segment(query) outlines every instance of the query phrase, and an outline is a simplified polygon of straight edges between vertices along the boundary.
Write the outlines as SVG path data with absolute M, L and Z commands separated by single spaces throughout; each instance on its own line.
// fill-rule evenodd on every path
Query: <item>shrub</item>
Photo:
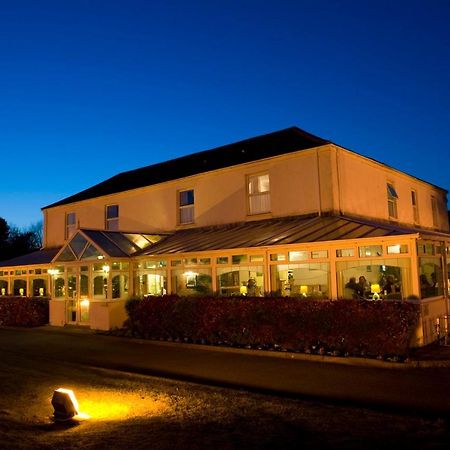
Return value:
M 0 325 L 3 326 L 26 327 L 34 327 L 48 324 L 49 320 L 49 299 L 45 297 L 0 297 Z
M 190 340 L 198 342 L 267 348 L 271 347 L 296 351 L 373 356 L 406 356 L 413 331 L 418 319 L 419 311 L 417 305 L 408 302 L 382 301 L 377 302 L 353 300 L 329 301 L 279 297 L 262 298 L 197 296 L 191 297 L 163 296 L 165 297 L 149 297 L 134 303 L 132 308 L 126 308 L 130 315 L 126 325 L 138 337 L 157 339 Z

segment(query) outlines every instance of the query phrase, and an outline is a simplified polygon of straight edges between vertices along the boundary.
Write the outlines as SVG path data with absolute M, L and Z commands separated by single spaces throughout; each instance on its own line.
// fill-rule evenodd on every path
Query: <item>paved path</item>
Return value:
M 248 352 L 209 350 L 181 344 L 168 344 L 97 335 L 88 330 L 78 331 L 46 327 L 42 329 L 0 329 L 0 357 L 6 360 L 10 353 L 22 354 L 39 362 L 43 357 L 78 364 L 107 368 L 213 385 L 226 386 L 264 392 L 344 403 L 354 405 L 384 408 L 421 414 L 450 415 L 450 368 L 436 367 L 402 370 L 388 368 L 355 366 L 267 356 L 255 356 Z

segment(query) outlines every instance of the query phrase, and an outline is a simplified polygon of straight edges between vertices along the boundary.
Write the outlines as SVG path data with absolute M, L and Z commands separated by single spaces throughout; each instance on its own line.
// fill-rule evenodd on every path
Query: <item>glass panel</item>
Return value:
M 89 267 L 87 266 L 82 266 L 80 269 L 80 295 L 85 297 L 89 295 Z
M 270 193 L 263 194 L 257 194 L 249 196 L 249 214 L 259 214 L 263 213 L 270 212 L 271 207 L 270 202 Z
M 264 260 L 264 256 L 262 255 L 250 255 L 250 262 L 263 262 Z
M 77 279 L 76 274 L 72 272 L 73 273 L 68 273 L 67 282 L 68 289 L 67 294 L 69 298 L 76 298 L 77 294 Z
M 199 295 L 209 294 L 212 293 L 212 284 L 211 269 L 204 268 L 192 270 L 172 270 L 172 293 L 177 294 L 182 296 Z
M 166 267 L 168 262 L 164 261 L 150 260 L 146 260 L 144 263 L 143 267 L 147 269 L 155 268 Z M 174 262 L 173 260 L 172 262 Z
M 228 264 L 228 257 L 217 257 L 216 262 L 218 264 Z
M 119 233 L 108 233 L 108 238 L 116 244 L 125 254 L 130 255 L 134 253 L 140 249 L 132 242 L 126 238 L 123 234 Z
M 197 258 L 187 258 L 185 259 L 184 260 L 184 265 L 197 265 Z
M 58 261 L 72 261 L 76 260 L 76 259 L 72 251 L 69 247 L 70 246 L 66 246 L 58 257 L 57 260 Z
M 135 285 L 134 286 L 134 294 L 141 297 L 151 295 L 163 295 L 167 294 L 167 270 L 154 270 L 150 272 L 140 273 L 136 274 L 134 278 Z
M 349 248 L 351 249 L 340 249 L 336 250 L 336 256 L 339 257 L 353 257 L 355 253 L 353 248 Z
M 313 259 L 328 258 L 328 252 L 327 250 L 324 250 L 320 251 L 312 251 L 311 254 L 311 258 Z
M 199 260 L 199 264 L 202 265 L 210 265 L 211 263 L 211 259 L 209 258 L 200 258 Z
M 47 280 L 39 278 L 40 279 L 33 279 L 32 282 L 32 295 L 35 296 L 43 296 L 47 295 Z
M 329 263 L 312 263 L 308 264 L 271 265 L 271 283 L 272 289 L 277 295 L 324 299 L 329 297 Z
M 81 254 L 88 242 L 82 235 L 78 233 L 70 242 L 70 246 L 74 254 L 79 258 Z
M 375 259 L 363 261 L 359 261 L 337 262 L 338 290 L 338 298 L 356 298 L 398 300 L 405 298 L 412 294 L 411 269 L 411 263 L 410 258 L 392 258 L 390 259 Z
M 117 205 L 110 205 L 106 207 L 106 218 L 109 219 L 118 218 L 119 216 L 119 206 Z
M 286 255 L 284 254 L 271 254 L 270 257 L 270 261 L 285 261 L 286 259 Z
M 182 264 L 182 261 L 180 260 L 172 260 L 171 262 L 171 266 L 178 266 Z
M 99 299 L 106 299 L 107 289 L 107 277 L 103 275 L 94 275 L 93 282 L 93 294 L 94 298 Z
M 27 295 L 27 291 L 26 287 L 27 284 L 25 279 L 15 279 L 13 282 L 13 295 L 18 296 L 25 296 Z
M 225 295 L 234 296 L 245 295 L 250 297 L 261 296 L 264 291 L 264 287 L 263 266 L 235 266 L 233 267 L 223 267 L 217 268 L 217 287 L 220 295 Z
M 194 191 L 192 190 L 185 190 L 187 191 L 183 191 L 179 192 L 179 205 L 182 206 L 193 205 L 194 203 Z
M 4 296 L 9 294 L 8 287 L 8 282 L 5 280 L 0 280 L 0 295 Z
M 115 299 L 120 298 L 124 298 L 128 296 L 128 275 L 122 274 L 113 275 L 112 280 L 112 298 Z
M 106 235 L 99 231 L 85 230 L 85 233 L 96 245 L 98 247 L 104 251 L 110 256 L 117 256 L 115 257 L 127 256 L 127 254 L 121 251 L 112 241 L 112 240 L 105 236 Z
M 139 234 L 133 234 L 127 233 L 123 235 L 132 242 L 138 247 L 141 249 L 148 247 L 153 241 L 149 241 L 147 237 L 143 235 Z
M 368 257 L 381 256 L 383 255 L 382 246 L 380 245 L 373 245 L 371 246 L 363 246 L 359 247 L 359 257 Z
M 108 219 L 106 223 L 106 230 L 111 231 L 118 231 L 119 229 L 119 220 L 118 218 L 116 219 Z
M 65 296 L 65 285 L 64 274 L 60 275 L 56 275 L 54 281 L 54 292 L 53 294 L 55 298 L 60 298 Z
M 393 199 L 397 199 L 398 197 L 397 193 L 394 187 L 391 183 L 387 183 L 387 186 L 388 198 Z
M 247 255 L 232 255 L 232 264 L 239 264 L 246 263 L 247 261 Z
M 305 260 L 309 258 L 309 252 L 307 251 L 291 251 L 293 252 L 289 252 L 289 260 L 292 261 L 296 261 Z
M 129 268 L 129 262 L 117 261 L 113 262 L 112 263 L 112 270 L 128 270 Z
M 387 253 L 390 254 L 403 254 L 408 253 L 408 246 L 405 244 L 396 244 L 394 245 L 388 245 L 387 248 Z
M 89 260 L 98 259 L 99 256 L 103 256 L 94 246 L 90 244 L 86 249 L 83 254 L 81 258 L 83 260 Z
M 420 272 L 419 279 L 420 283 L 421 297 L 424 298 L 439 296 L 443 296 L 443 289 L 442 266 L 440 258 L 419 258 L 419 268 Z
M 194 221 L 194 206 L 189 206 L 185 207 L 181 207 L 180 210 L 180 216 L 179 218 L 180 224 L 184 224 L 193 223 Z

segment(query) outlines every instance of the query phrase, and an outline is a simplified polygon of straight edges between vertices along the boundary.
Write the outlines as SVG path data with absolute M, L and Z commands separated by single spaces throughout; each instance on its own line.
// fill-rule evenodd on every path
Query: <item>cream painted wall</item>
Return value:
M 411 189 L 416 190 L 418 198 L 419 218 L 419 226 L 426 228 L 434 229 L 433 224 L 431 204 L 431 195 L 435 196 L 438 201 L 439 217 L 439 230 L 448 231 L 447 201 L 445 192 L 427 183 L 379 163 L 336 146 L 336 178 L 338 182 L 336 188 L 339 192 L 341 213 L 385 220 L 389 220 L 387 201 L 387 181 L 393 184 L 399 197 L 397 202 L 398 218 L 398 223 L 414 225 L 413 212 L 411 200 Z
M 174 230 L 177 226 L 177 191 L 187 189 L 195 189 L 195 226 L 206 226 L 272 217 L 311 213 L 318 211 L 320 203 L 332 210 L 331 181 L 329 175 L 331 171 L 330 148 L 326 146 L 317 150 L 306 150 L 261 161 L 244 164 L 157 185 L 52 208 L 46 210 L 46 246 L 60 245 L 64 242 L 65 226 L 65 214 L 76 212 L 78 227 L 85 228 L 104 229 L 104 214 L 105 206 L 111 204 L 119 204 L 120 231 L 153 232 Z M 247 214 L 247 196 L 246 179 L 249 174 L 270 173 L 271 213 L 251 216 Z M 319 178 L 317 162 L 318 158 L 323 168 L 324 174 L 320 186 L 321 199 L 319 197 Z
M 398 194 L 398 222 L 413 225 L 413 213 L 411 203 L 411 188 L 417 191 L 421 226 L 432 228 L 431 194 L 436 195 L 440 208 L 440 230 L 448 230 L 448 223 L 445 192 L 412 177 L 357 154 L 334 145 L 326 145 L 315 149 L 305 150 L 264 160 L 235 166 L 156 185 L 52 208 L 45 210 L 46 246 L 62 245 L 65 237 L 65 214 L 75 211 L 79 227 L 85 228 L 104 229 L 104 213 L 106 205 L 119 204 L 120 231 L 149 232 L 171 231 L 177 228 L 177 191 L 185 189 L 195 189 L 195 224 L 189 225 L 198 227 L 275 217 L 332 211 L 380 220 L 388 220 L 386 182 L 393 182 Z M 247 196 L 246 179 L 249 174 L 270 173 L 271 213 L 251 216 L 247 215 Z

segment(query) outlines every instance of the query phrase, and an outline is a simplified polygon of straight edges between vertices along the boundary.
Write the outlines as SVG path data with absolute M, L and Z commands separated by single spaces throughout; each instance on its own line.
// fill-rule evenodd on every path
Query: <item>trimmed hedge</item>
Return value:
M 0 326 L 27 327 L 35 327 L 44 325 L 49 323 L 49 299 L 45 297 L 0 297 Z
M 383 357 L 404 357 L 408 354 L 411 338 L 419 317 L 419 309 L 417 305 L 406 302 L 363 301 L 355 300 L 324 301 L 289 298 L 261 298 L 187 297 L 165 296 L 145 298 L 139 301 L 133 298 L 127 306 L 129 318 L 125 324 L 128 334 L 140 338 L 178 341 L 283 350 L 323 354 Z

